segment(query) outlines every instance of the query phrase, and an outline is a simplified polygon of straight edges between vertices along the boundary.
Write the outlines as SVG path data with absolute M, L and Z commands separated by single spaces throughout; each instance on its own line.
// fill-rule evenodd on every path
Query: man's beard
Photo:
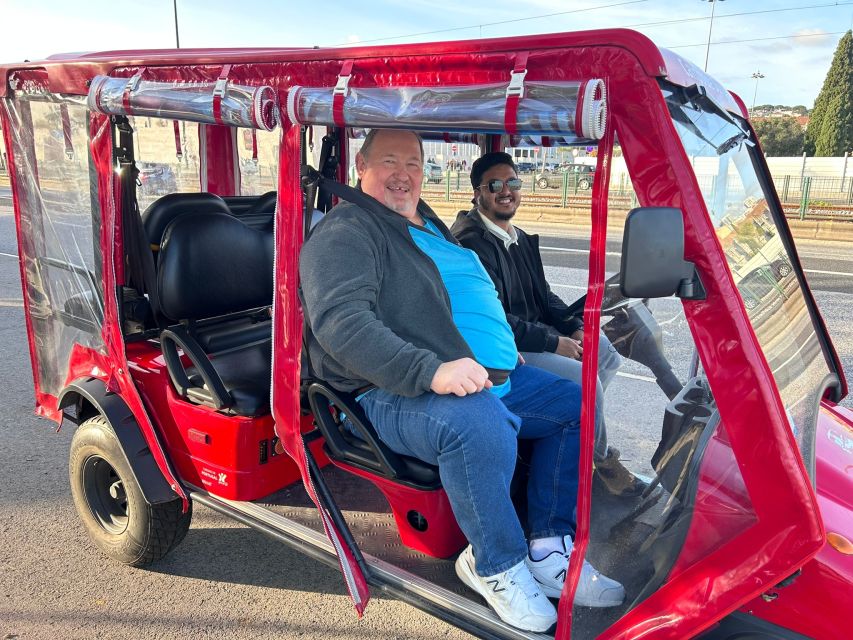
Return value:
M 514 217 L 516 210 L 506 213 L 498 211 L 494 211 L 493 214 L 497 220 L 508 221 Z

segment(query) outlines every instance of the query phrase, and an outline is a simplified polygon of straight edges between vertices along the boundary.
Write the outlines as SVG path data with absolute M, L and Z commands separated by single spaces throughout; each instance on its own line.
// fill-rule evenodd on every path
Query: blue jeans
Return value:
M 518 438 L 533 441 L 528 488 L 528 522 L 531 539 L 565 535 L 573 532 L 578 483 L 579 431 L 581 399 L 580 387 L 575 383 L 534 367 L 521 365 L 511 373 L 511 391 L 501 399 L 487 391 L 460 397 L 429 392 L 413 398 L 396 395 L 379 389 L 371 390 L 359 402 L 381 438 L 394 452 L 414 457 L 438 466 L 441 480 L 460 528 L 472 545 L 478 574 L 488 576 L 502 572 L 521 562 L 527 554 L 527 545 L 522 527 L 510 497 L 510 484 L 516 467 Z
M 616 374 L 621 365 L 622 359 L 608 339 L 603 333 L 599 332 L 598 371 L 598 380 L 596 398 L 596 413 L 595 436 L 593 453 L 595 461 L 600 461 L 606 459 L 608 446 L 603 407 L 605 390 Z M 540 368 L 577 383 L 582 384 L 582 362 L 550 352 L 522 352 L 522 356 L 527 364 Z

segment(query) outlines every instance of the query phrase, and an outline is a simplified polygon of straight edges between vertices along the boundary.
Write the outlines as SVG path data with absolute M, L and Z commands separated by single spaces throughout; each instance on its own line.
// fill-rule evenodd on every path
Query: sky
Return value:
M 853 27 L 853 0 L 600 0 L 374 0 L 367 2 L 339 1 L 177 0 L 178 30 L 181 48 L 274 46 L 291 47 L 443 41 L 621 27 L 632 28 L 650 37 L 658 46 L 669 48 L 704 68 L 707 53 L 707 71 L 742 98 L 747 105 L 776 104 L 813 106 L 842 34 Z M 36 60 L 58 53 L 123 49 L 173 48 L 176 42 L 173 0 L 149 0 L 139 3 L 96 0 L 78 3 L 71 0 L 0 0 L 0 62 Z

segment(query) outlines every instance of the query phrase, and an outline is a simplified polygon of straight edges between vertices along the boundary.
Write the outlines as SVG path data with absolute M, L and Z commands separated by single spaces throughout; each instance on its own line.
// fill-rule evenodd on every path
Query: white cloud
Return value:
M 797 46 L 808 47 L 823 47 L 834 43 L 837 37 L 820 28 L 804 28 L 794 32 L 795 40 Z

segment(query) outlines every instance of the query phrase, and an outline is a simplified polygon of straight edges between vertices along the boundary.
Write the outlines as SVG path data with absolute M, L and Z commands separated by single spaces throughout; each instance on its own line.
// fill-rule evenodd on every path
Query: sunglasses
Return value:
M 513 178 L 505 181 L 498 179 L 493 179 L 479 187 L 487 186 L 490 192 L 494 194 L 502 192 L 505 184 L 510 191 L 519 191 L 522 187 L 523 181 L 519 178 Z

